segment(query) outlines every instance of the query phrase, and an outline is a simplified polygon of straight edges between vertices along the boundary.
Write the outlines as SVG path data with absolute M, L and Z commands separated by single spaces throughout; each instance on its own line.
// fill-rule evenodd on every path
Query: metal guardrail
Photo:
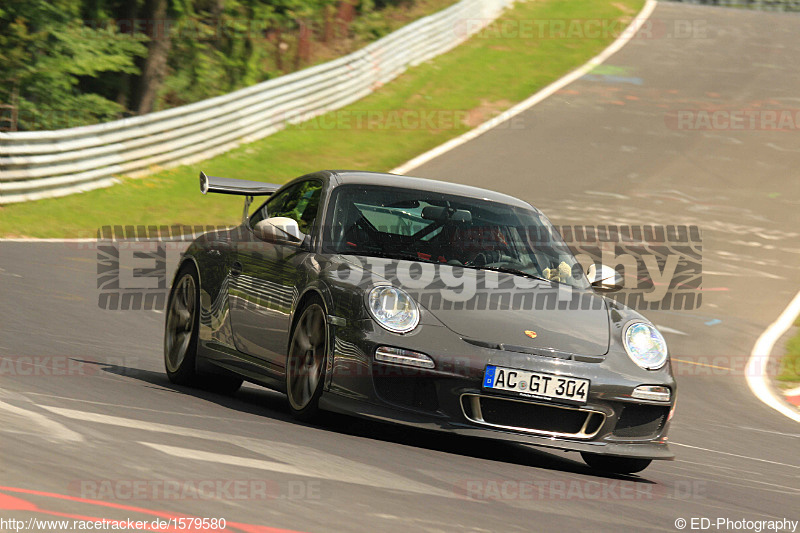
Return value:
M 800 12 L 800 0 L 671 0 L 669 1 L 691 4 L 710 5 L 741 8 L 764 11 Z
M 418 20 L 359 50 L 341 58 L 277 78 L 228 94 L 172 109 L 96 125 L 49 131 L 0 133 L 0 205 L 66 195 L 112 185 L 119 181 L 115 176 L 142 176 L 160 169 L 196 162 L 230 150 L 240 144 L 260 139 L 280 130 L 288 123 L 297 123 L 350 104 L 393 79 L 407 69 L 455 47 L 498 16 L 514 0 L 462 0 L 448 9 Z

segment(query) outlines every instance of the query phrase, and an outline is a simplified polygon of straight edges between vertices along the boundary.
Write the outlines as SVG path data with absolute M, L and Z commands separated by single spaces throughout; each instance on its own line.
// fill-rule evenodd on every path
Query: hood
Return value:
M 351 256 L 347 260 L 356 262 L 377 281 L 384 280 L 403 288 L 444 325 L 458 335 L 481 344 L 504 344 L 509 349 L 519 348 L 523 351 L 551 350 L 589 356 L 602 356 L 609 350 L 610 332 L 606 300 L 590 291 L 509 274 L 443 265 Z M 407 283 L 409 268 L 413 277 L 419 279 L 423 269 L 436 267 L 436 275 L 431 283 Z
M 605 355 L 609 347 L 609 331 L 607 314 L 604 304 L 601 309 L 595 310 L 590 309 L 582 310 L 515 309 L 511 308 L 479 311 L 465 310 L 438 310 L 433 313 L 445 326 L 466 339 L 492 345 L 499 344 L 512 351 L 535 352 L 541 350 L 591 356 Z M 528 332 L 535 334 L 534 338 L 529 337 Z

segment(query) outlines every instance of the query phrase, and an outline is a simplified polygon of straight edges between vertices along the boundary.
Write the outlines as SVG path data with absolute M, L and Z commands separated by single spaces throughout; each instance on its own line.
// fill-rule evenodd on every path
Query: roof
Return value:
M 351 184 L 357 184 L 400 187 L 482 199 L 524 208 L 531 208 L 530 204 L 512 196 L 481 188 L 454 183 L 387 173 L 347 170 L 331 170 L 330 173 L 336 178 L 340 185 Z

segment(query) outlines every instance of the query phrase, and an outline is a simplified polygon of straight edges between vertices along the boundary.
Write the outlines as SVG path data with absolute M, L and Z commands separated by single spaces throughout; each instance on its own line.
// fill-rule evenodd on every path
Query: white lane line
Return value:
M 742 481 L 747 482 L 748 480 L 731 476 L 727 476 L 735 480 L 733 481 L 709 479 L 708 477 L 692 476 L 691 473 L 696 473 L 696 470 L 677 469 L 680 470 L 685 470 L 690 474 L 682 474 L 685 478 L 718 484 L 724 484 L 727 486 L 740 487 L 761 493 L 771 492 L 772 493 L 786 495 L 796 495 L 800 494 L 800 489 L 778 485 L 777 487 L 782 487 L 790 490 L 783 490 L 780 488 L 772 488 L 760 486 L 756 486 L 744 483 Z
M 415 481 L 399 473 L 359 461 L 352 460 L 325 452 L 315 448 L 300 446 L 288 442 L 268 441 L 250 439 L 241 441 L 235 440 L 233 442 L 243 448 L 285 463 L 292 464 L 309 472 L 308 476 L 324 478 L 330 480 L 380 488 L 453 498 L 457 497 L 449 485 L 444 489 L 429 484 L 423 481 Z M 389 452 L 380 454 L 380 464 L 385 464 Z M 409 471 L 415 472 L 414 468 Z
M 171 425 L 113 416 L 70 409 L 52 406 L 40 405 L 41 408 L 67 418 L 89 422 L 141 430 L 164 433 L 170 433 L 178 436 L 193 437 L 217 440 L 224 434 L 214 432 Z M 265 420 L 264 426 L 276 424 Z
M 657 329 L 662 332 L 670 333 L 680 335 L 687 336 L 688 334 L 684 332 L 668 327 L 661 325 L 656 324 Z
M 772 487 L 776 492 L 785 493 L 783 494 L 793 493 L 800 494 L 800 488 L 762 481 L 744 478 L 742 477 L 741 473 L 724 474 L 705 472 L 706 476 L 728 479 L 732 479 L 739 482 L 744 482 Z M 672 467 L 676 470 L 689 471 L 687 472 L 697 473 L 697 469 L 692 467 L 681 467 L 677 465 Z M 726 481 L 722 481 L 725 483 L 730 483 Z
M 290 450 L 280 443 L 271 442 L 262 446 L 258 451 L 264 451 L 281 462 L 232 455 L 140 441 L 141 444 L 171 456 L 189 460 L 195 460 L 245 468 L 265 470 L 286 474 L 361 485 L 370 487 L 454 498 L 455 494 L 451 491 L 446 491 L 396 475 L 391 472 L 334 456 L 314 449 L 301 446 L 291 446 Z M 246 448 L 253 450 L 253 445 Z M 239 444 L 235 439 L 233 444 Z
M 0 402 L 0 409 L 28 419 L 45 430 L 47 435 L 55 440 L 71 442 L 81 442 L 85 439 L 82 435 L 51 419 L 41 414 L 18 407 L 4 402 Z
M 796 469 L 800 469 L 800 465 L 794 465 L 748 456 L 726 452 L 700 447 L 680 443 L 674 442 L 670 442 L 670 445 L 674 445 L 718 454 L 723 455 L 746 459 L 754 461 L 778 465 Z
M 800 292 L 798 292 L 776 321 L 771 324 L 757 340 L 752 350 L 745 372 L 748 385 L 757 398 L 767 405 L 796 422 L 800 422 L 800 412 L 791 408 L 786 404 L 773 391 L 768 381 L 767 367 L 774 345 L 780 338 L 792 325 L 795 319 L 800 313 Z
M 676 459 L 675 463 L 695 465 L 703 467 L 705 469 L 714 469 L 737 472 L 741 477 L 741 474 L 749 474 L 755 476 L 765 476 L 764 472 L 752 470 L 743 470 L 739 464 L 735 466 L 726 466 L 713 463 L 707 463 L 691 461 L 688 461 L 682 458 Z M 706 470 L 705 474 L 712 475 L 716 475 L 708 470 Z M 788 473 L 787 476 L 793 476 L 792 474 Z M 697 467 L 693 471 L 698 472 Z
M 81 399 L 49 394 L 26 391 L 20 394 L 28 396 L 35 396 L 71 402 L 110 407 L 124 409 L 129 411 L 134 410 L 157 413 L 164 415 L 176 415 L 184 417 L 201 418 L 246 424 L 263 424 L 263 420 L 249 420 L 235 419 L 228 416 L 207 415 L 176 411 L 172 411 L 111 403 Z
M 561 89 L 585 75 L 617 52 L 626 44 L 639 33 L 640 29 L 651 15 L 656 6 L 656 0 L 647 0 L 644 6 L 640 12 L 618 38 L 599 54 L 580 67 L 545 87 L 527 99 L 512 107 L 497 117 L 481 124 L 475 128 L 428 151 L 389 171 L 396 174 L 404 174 L 474 139 L 501 124 L 529 109 Z
M 51 406 L 41 406 L 41 408 L 71 419 L 97 423 L 138 430 L 209 440 L 238 446 L 276 460 L 253 459 L 143 442 L 142 444 L 171 455 L 204 461 L 273 471 L 365 486 L 451 498 L 457 497 L 454 492 L 416 481 L 388 470 L 351 460 L 313 448 L 264 439 L 260 439 L 125 418 Z
M 787 437 L 796 438 L 800 437 L 800 433 L 790 433 L 768 430 L 743 426 L 738 429 L 760 432 Z
M 226 465 L 248 468 L 258 469 L 299 476 L 317 477 L 303 470 L 288 464 L 259 459 L 249 458 L 185 448 L 139 441 L 138 443 L 174 457 L 216 463 Z

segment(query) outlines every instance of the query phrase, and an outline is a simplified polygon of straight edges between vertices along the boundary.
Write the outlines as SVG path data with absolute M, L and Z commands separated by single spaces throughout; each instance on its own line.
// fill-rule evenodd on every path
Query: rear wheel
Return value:
M 299 420 L 310 421 L 319 415 L 319 399 L 322 393 L 328 346 L 328 333 L 324 309 L 320 300 L 316 297 L 303 307 L 292 333 L 288 352 L 286 372 L 286 389 L 291 414 Z
M 240 388 L 242 380 L 233 376 L 199 375 L 196 370 L 199 321 L 199 286 L 197 273 L 193 264 L 187 263 L 181 268 L 170 293 L 167 310 L 164 345 L 164 357 L 166 373 L 172 383 L 200 388 L 225 394 L 231 394 Z
M 164 361 L 167 375 L 171 382 L 182 385 L 199 386 L 199 378 L 195 369 L 195 364 L 197 348 L 197 332 L 199 321 L 198 306 L 199 308 L 198 278 L 195 268 L 191 265 L 184 265 L 181 269 L 171 290 L 168 304 L 165 328 L 164 349 Z
M 621 457 L 601 455 L 584 452 L 580 453 L 585 462 L 591 467 L 605 472 L 621 474 L 631 474 L 640 472 L 649 466 L 652 461 L 651 459 L 646 459 Z

